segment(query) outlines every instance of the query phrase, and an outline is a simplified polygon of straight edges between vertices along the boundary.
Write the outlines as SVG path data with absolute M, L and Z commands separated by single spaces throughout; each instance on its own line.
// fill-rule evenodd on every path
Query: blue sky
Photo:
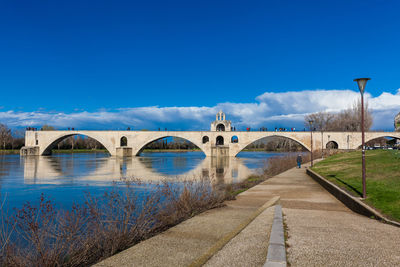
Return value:
M 301 127 L 304 114 L 325 110 L 336 111 L 347 107 L 355 101 L 357 88 L 352 79 L 363 76 L 372 77 L 366 88 L 374 112 L 376 129 L 391 129 L 394 115 L 400 111 L 400 52 L 400 38 L 399 1 L 370 0 L 362 1 L 142 1 L 0 1 L 0 121 L 15 127 L 30 125 L 53 124 L 60 128 L 69 127 L 92 129 L 144 128 L 207 129 L 210 121 L 219 109 L 223 109 L 237 126 Z

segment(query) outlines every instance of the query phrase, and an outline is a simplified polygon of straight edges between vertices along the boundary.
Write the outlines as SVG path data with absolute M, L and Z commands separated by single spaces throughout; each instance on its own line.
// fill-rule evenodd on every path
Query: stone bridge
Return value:
M 285 137 L 297 142 L 308 150 L 311 150 L 311 132 L 293 131 L 295 132 L 257 131 L 224 131 L 220 129 L 216 129 L 211 131 L 27 131 L 25 137 L 25 146 L 21 151 L 21 155 L 47 155 L 51 154 L 51 150 L 60 142 L 66 138 L 76 135 L 82 135 L 90 137 L 96 140 L 102 144 L 112 156 L 135 156 L 139 155 L 145 146 L 150 143 L 166 137 L 177 137 L 185 139 L 191 142 L 204 152 L 205 156 L 217 156 L 221 155 L 230 156 L 235 156 L 247 146 L 252 143 L 265 137 L 272 137 L 274 136 Z M 313 150 L 325 149 L 330 141 L 337 149 L 358 149 L 361 145 L 361 132 L 323 132 L 313 131 Z M 380 137 L 391 137 L 400 139 L 400 132 L 365 132 L 365 142 Z

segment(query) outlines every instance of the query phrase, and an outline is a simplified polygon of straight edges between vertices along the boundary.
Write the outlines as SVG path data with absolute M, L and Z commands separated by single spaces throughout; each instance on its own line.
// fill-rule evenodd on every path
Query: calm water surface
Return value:
M 172 181 L 178 181 L 182 179 L 195 180 L 203 176 L 208 176 L 213 183 L 234 183 L 247 178 L 250 174 L 259 172 L 267 163 L 268 158 L 278 155 L 282 155 L 285 153 L 253 152 L 241 152 L 237 158 L 206 158 L 202 152 L 164 152 L 160 153 L 142 153 L 140 157 L 124 158 L 109 157 L 106 153 L 91 153 L 57 154 L 45 157 L 21 157 L 17 155 L 0 155 L 0 195 L 2 202 L 5 198 L 9 209 L 20 206 L 27 201 L 36 202 L 42 193 L 54 200 L 60 208 L 68 208 L 73 202 L 78 203 L 84 200 L 85 191 L 95 195 L 99 195 L 112 186 L 115 181 L 119 182 L 121 178 L 134 178 L 146 181 L 159 181 L 163 179 L 168 179 Z M 137 190 L 145 191 L 150 189 L 143 186 Z

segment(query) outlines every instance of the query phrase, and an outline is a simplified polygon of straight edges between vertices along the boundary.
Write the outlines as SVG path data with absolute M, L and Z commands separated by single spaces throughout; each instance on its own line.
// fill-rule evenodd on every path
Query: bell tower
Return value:
M 226 117 L 224 112 L 220 111 L 216 114 L 216 120 L 211 123 L 211 131 L 231 131 L 231 121 L 226 120 Z

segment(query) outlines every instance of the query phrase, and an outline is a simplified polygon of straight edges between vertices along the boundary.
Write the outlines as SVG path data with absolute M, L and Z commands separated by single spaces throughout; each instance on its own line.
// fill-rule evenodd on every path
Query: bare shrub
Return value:
M 81 205 L 74 205 L 69 211 L 57 211 L 54 203 L 42 194 L 38 205 L 33 205 L 27 202 L 21 209 L 17 210 L 10 220 L 4 221 L 4 215 L 0 236 L 0 266 L 75 266 L 90 265 L 110 256 L 205 210 L 221 205 L 224 199 L 224 193 L 213 189 L 209 181 L 203 180 L 199 182 L 191 182 L 185 181 L 177 183 L 167 182 L 143 184 L 137 181 L 127 182 L 123 188 L 115 186 L 101 197 L 97 197 L 87 194 L 85 203 Z M 144 185 L 152 191 L 143 196 L 144 192 L 139 190 Z M 15 230 L 12 234 L 4 228 L 6 226 Z
M 12 215 L 7 214 L 4 201 L 1 206 L 0 249 L 0 266 L 84 266 L 93 264 L 173 226 L 185 220 L 206 210 L 223 205 L 223 200 L 234 199 L 236 195 L 261 182 L 271 177 L 296 166 L 296 153 L 290 155 L 270 158 L 263 174 L 251 176 L 241 183 L 226 185 L 212 186 L 209 179 L 199 179 L 195 181 L 183 181 L 173 182 L 165 181 L 157 183 L 143 182 L 136 180 L 124 181 L 124 186 L 115 185 L 99 197 L 86 193 L 86 201 L 81 205 L 74 205 L 68 211 L 58 210 L 52 201 L 42 194 L 38 204 L 26 203 Z M 303 162 L 310 161 L 310 154 L 303 155 Z M 313 158 L 320 158 L 320 152 L 316 151 Z

